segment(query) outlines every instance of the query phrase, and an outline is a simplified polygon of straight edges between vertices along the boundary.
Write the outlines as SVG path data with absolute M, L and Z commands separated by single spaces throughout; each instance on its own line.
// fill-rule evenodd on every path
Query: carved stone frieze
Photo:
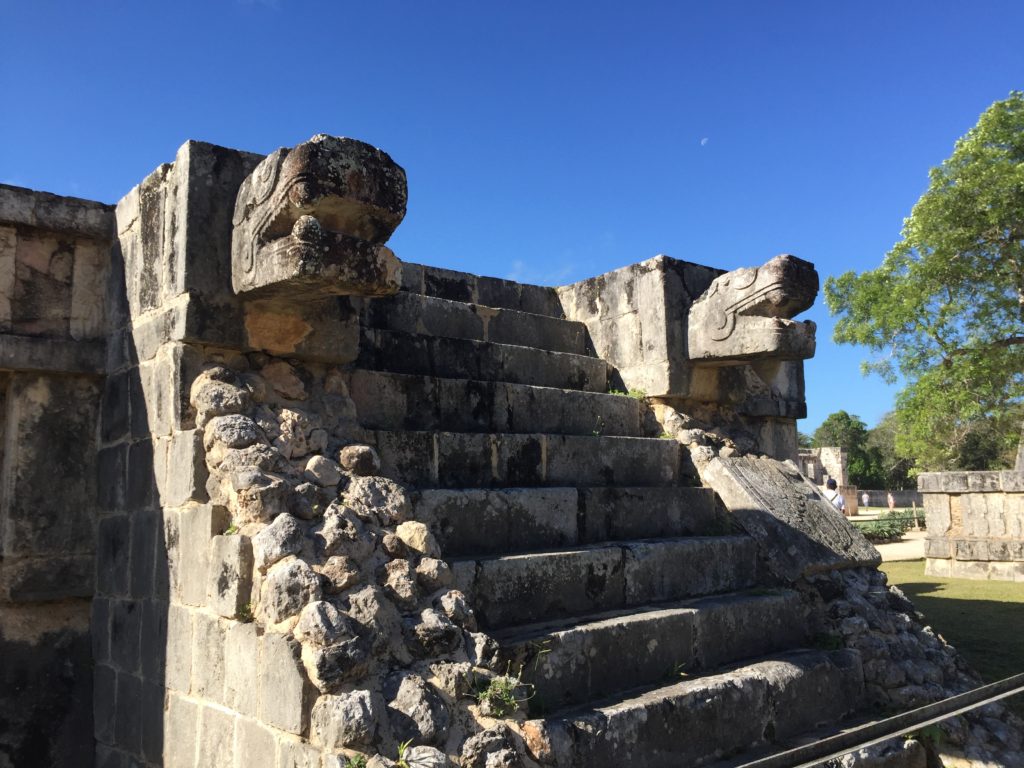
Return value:
M 800 360 L 812 357 L 815 349 L 815 324 L 810 321 L 797 322 L 790 319 L 813 304 L 819 285 L 818 276 L 812 264 L 790 255 L 779 255 L 760 267 L 734 270 L 716 278 L 708 289 L 690 308 L 688 322 L 688 351 L 690 360 L 715 365 L 732 365 L 758 359 Z
M 766 457 L 746 456 L 742 457 L 716 457 L 700 472 L 704 483 L 713 488 L 747 533 L 761 545 L 769 570 L 779 578 L 792 581 L 813 573 L 859 566 L 877 566 L 880 561 L 879 553 L 848 520 L 821 496 L 820 492 L 790 464 Z
M 236 293 L 260 298 L 341 295 L 381 296 L 397 292 L 401 282 L 400 262 L 384 244 L 404 217 L 407 199 L 406 173 L 385 152 L 353 139 L 319 135 L 295 147 L 279 149 L 264 159 L 241 185 L 236 199 L 232 240 L 232 286 Z

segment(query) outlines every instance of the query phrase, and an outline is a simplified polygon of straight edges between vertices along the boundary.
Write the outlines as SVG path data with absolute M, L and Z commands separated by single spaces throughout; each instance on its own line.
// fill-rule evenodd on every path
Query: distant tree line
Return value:
M 882 418 L 877 426 L 871 429 L 859 417 L 841 410 L 828 416 L 811 436 L 801 434 L 801 444 L 805 447 L 839 447 L 847 454 L 847 472 L 849 482 L 859 488 L 899 490 L 916 488 L 916 481 L 912 476 L 914 460 L 897 453 L 896 442 L 897 421 L 894 413 L 888 413 Z

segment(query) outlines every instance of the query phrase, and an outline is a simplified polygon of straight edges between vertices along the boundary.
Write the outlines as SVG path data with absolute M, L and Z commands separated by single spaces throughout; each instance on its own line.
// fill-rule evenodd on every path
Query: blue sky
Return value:
M 0 0 L 0 181 L 113 203 L 189 138 L 264 153 L 323 132 L 359 138 L 386 149 L 408 172 L 410 211 L 390 243 L 401 259 L 546 284 L 571 282 L 661 253 L 722 268 L 756 265 L 783 251 L 814 261 L 821 276 L 875 268 L 898 237 L 903 218 L 926 187 L 928 169 L 949 155 L 954 142 L 990 103 L 1024 86 L 1024 2 L 533 2 L 222 0 L 159 2 Z M 840 407 L 872 424 L 892 406 L 894 389 L 858 372 L 866 351 L 831 343 L 831 323 L 821 300 L 806 316 L 819 324 L 817 357 L 806 364 L 809 418 L 799 424 L 807 432 Z

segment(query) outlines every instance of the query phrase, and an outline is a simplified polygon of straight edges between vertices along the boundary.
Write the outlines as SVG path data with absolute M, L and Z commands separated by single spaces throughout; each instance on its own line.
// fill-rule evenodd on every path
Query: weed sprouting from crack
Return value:
M 532 642 L 530 646 L 533 653 L 533 666 L 535 673 L 539 668 L 540 664 L 544 656 L 552 652 L 552 648 L 550 646 L 552 641 L 550 638 L 537 642 Z
M 476 698 L 481 705 L 487 707 L 495 717 L 506 717 L 512 715 L 524 704 L 532 698 L 533 694 L 523 697 L 519 695 L 521 689 L 528 688 L 533 689 L 532 685 L 525 683 L 521 680 L 521 668 L 518 674 L 512 675 L 510 666 L 506 669 L 506 674 L 492 678 L 485 687 L 477 691 Z
M 413 740 L 412 739 L 399 743 L 397 750 L 397 756 L 396 765 L 400 768 L 410 768 L 408 761 L 405 758 Z
M 646 392 L 641 389 L 629 389 L 628 391 L 615 389 L 608 390 L 609 395 L 626 396 L 638 400 L 642 400 L 646 399 Z

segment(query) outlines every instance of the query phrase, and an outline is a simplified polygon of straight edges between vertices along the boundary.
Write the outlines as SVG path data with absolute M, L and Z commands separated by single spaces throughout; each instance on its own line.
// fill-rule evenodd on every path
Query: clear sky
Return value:
M 1024 87 L 1024 2 L 753 2 L 536 2 L 236 0 L 175 1 L 0 0 L 0 182 L 113 203 L 190 138 L 263 153 L 323 132 L 356 137 L 385 149 L 409 173 L 409 213 L 390 243 L 401 259 L 544 284 L 568 283 L 661 253 L 727 269 L 758 264 L 783 251 L 814 261 L 821 276 L 875 268 L 898 237 L 903 219 L 927 185 L 927 175 L 990 103 Z M 892 404 L 894 389 L 858 373 L 866 351 L 831 343 L 831 324 L 821 300 L 806 316 L 819 324 L 817 357 L 806 365 L 809 416 L 799 427 L 808 433 L 840 407 L 873 424 Z

